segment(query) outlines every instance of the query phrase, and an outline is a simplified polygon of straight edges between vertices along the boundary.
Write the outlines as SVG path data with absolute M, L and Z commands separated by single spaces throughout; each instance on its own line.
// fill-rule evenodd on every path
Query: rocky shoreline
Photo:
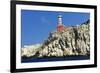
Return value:
M 40 44 L 25 46 L 21 49 L 21 53 L 22 57 L 34 57 L 32 58 L 37 57 L 37 58 L 50 57 L 56 57 L 71 56 L 89 56 L 90 54 L 90 37 L 89 20 L 88 21 L 80 25 L 76 26 L 65 27 L 65 29 L 63 31 L 59 32 L 55 30 L 56 31 L 50 32 L 48 39 L 43 42 L 45 43 Z

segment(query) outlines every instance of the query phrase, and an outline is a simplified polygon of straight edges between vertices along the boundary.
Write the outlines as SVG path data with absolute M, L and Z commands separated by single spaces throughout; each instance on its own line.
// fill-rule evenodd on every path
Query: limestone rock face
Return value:
M 44 57 L 47 56 L 47 57 L 54 56 L 63 56 L 78 55 L 89 55 L 90 53 L 90 33 L 89 35 L 90 31 L 89 26 L 89 21 L 87 22 L 82 24 L 78 26 L 73 26 L 67 27 L 66 26 L 64 30 L 60 32 L 56 31 L 51 32 L 49 35 L 48 39 L 44 41 L 44 43 L 40 46 L 39 47 L 38 45 L 38 50 L 36 50 L 37 48 L 35 47 L 36 48 L 30 47 L 24 47 L 28 49 L 22 49 L 22 57 L 23 55 L 30 56 Z
M 29 57 L 34 56 L 39 49 L 39 46 L 40 48 L 41 44 L 36 44 L 36 45 L 24 46 L 21 50 L 21 56 L 24 56 Z

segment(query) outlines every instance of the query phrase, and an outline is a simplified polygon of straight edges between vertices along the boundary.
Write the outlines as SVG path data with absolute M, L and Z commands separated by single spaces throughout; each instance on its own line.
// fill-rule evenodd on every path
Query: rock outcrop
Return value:
M 30 57 L 35 55 L 37 51 L 39 51 L 40 46 L 41 48 L 41 44 L 37 44 L 33 45 L 25 46 L 21 49 L 21 56 L 24 57 L 25 56 L 26 57 Z
M 60 56 L 64 56 L 77 55 L 89 55 L 90 53 L 90 36 L 89 32 L 90 32 L 89 26 L 90 28 L 89 23 L 89 19 L 88 21 L 78 26 L 73 26 L 67 27 L 66 26 L 64 30 L 60 32 L 56 31 L 56 30 L 50 33 L 48 39 L 44 41 L 44 43 L 40 45 L 37 46 L 39 47 L 31 47 L 29 46 L 22 48 L 22 56 L 26 56 L 28 57 L 32 56 L 41 57 L 49 57 L 56 56 L 56 57 Z M 24 52 L 27 51 L 26 53 Z

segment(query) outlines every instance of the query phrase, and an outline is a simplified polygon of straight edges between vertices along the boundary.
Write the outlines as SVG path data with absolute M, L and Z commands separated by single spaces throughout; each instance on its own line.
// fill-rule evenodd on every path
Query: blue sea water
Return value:
M 89 60 L 90 58 L 90 56 L 68 56 L 64 57 L 50 57 L 46 58 L 48 57 L 44 58 L 46 57 L 42 58 L 22 58 L 21 61 L 23 63 L 38 62 L 44 62 L 57 61 L 66 61 L 79 60 Z

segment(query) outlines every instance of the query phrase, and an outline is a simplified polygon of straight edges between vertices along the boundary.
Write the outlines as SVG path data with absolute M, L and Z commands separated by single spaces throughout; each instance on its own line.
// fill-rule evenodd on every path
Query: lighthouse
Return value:
M 60 15 L 59 14 L 58 19 L 57 31 L 60 32 L 65 29 L 64 28 L 64 27 L 62 23 L 62 16 Z

